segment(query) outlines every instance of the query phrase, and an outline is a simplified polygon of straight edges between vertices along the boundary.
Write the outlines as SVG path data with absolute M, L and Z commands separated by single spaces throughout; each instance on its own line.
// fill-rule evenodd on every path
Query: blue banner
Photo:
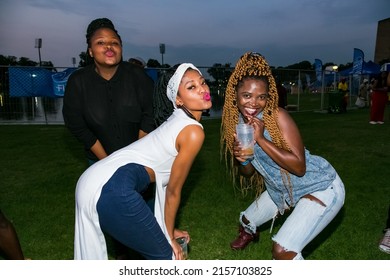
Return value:
M 9 67 L 9 77 L 10 97 L 63 97 L 68 77 L 78 68 L 68 68 L 61 72 L 54 72 L 45 68 L 35 67 Z
M 315 68 L 317 81 L 321 82 L 322 80 L 322 61 L 319 59 L 315 59 Z
M 352 73 L 355 74 L 362 74 L 363 65 L 364 59 L 364 54 L 362 50 L 355 48 L 354 47 L 353 62 L 353 69 Z
M 43 68 L 35 67 L 9 67 L 9 77 L 10 97 L 32 97 L 53 96 L 52 76 L 53 72 L 49 70 Z
M 62 97 L 64 96 L 65 89 L 67 81 L 69 77 L 77 68 L 68 68 L 64 70 L 64 71 L 56 73 L 52 75 L 53 83 L 53 91 L 55 96 Z

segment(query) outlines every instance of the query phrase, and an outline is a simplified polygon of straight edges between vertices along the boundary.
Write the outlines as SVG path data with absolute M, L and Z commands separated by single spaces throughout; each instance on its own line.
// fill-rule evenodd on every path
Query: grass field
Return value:
M 345 206 L 332 223 L 304 250 L 303 254 L 306 259 L 319 260 L 390 260 L 390 255 L 378 251 L 378 242 L 382 236 L 390 199 L 390 120 L 387 111 L 384 125 L 368 125 L 369 109 L 354 109 L 345 114 L 329 114 L 310 112 L 291 113 L 299 126 L 306 146 L 313 154 L 321 155 L 330 161 L 346 185 L 346 197 Z M 62 125 L 2 125 L 0 129 L 1 140 L 0 173 L 0 207 L 16 228 L 26 257 L 37 260 L 65 260 L 73 258 L 74 210 L 74 193 L 76 181 L 86 167 L 86 163 L 81 146 Z M 195 260 L 227 259 L 232 260 L 271 259 L 271 236 L 268 225 L 261 230 L 260 242 L 251 244 L 244 251 L 232 251 L 229 246 L 230 241 L 236 236 L 239 212 L 243 210 L 253 201 L 253 193 L 244 197 L 233 188 L 219 155 L 219 137 L 220 119 L 203 119 L 206 135 L 206 139 L 202 149 L 195 162 L 184 187 L 181 207 L 178 219 L 178 227 L 189 231 L 192 239 L 189 245 L 189 258 Z M 280 226 L 283 218 L 275 220 L 274 234 Z M 113 257 L 111 248 L 109 257 Z

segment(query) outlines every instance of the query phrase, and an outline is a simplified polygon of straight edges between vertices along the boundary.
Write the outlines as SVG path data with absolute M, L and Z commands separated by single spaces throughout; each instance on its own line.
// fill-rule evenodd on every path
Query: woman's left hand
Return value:
M 248 124 L 251 124 L 254 128 L 254 138 L 256 142 L 259 142 L 263 137 L 264 139 L 264 130 L 265 128 L 264 121 L 256 117 L 248 116 Z

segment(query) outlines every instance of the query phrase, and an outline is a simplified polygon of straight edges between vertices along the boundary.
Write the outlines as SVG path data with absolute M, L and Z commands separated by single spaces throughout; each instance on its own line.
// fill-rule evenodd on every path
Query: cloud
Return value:
M 168 48 L 163 61 L 172 65 L 184 61 L 190 61 L 200 65 L 211 65 L 215 63 L 234 63 L 246 50 L 255 50 L 264 54 L 272 65 L 284 66 L 307 60 L 321 59 L 325 62 L 344 63 L 352 61 L 353 47 L 365 50 L 366 58 L 373 60 L 376 34 L 377 22 L 388 17 L 390 6 L 389 0 L 377 0 L 373 2 L 362 0 L 303 0 L 287 1 L 277 0 L 269 1 L 247 0 L 240 1 L 224 0 L 201 1 L 197 0 L 134 0 L 130 1 L 124 0 L 103 1 L 99 0 L 19 0 L 2 0 L 0 7 L 0 32 L 5 40 L 0 40 L 0 54 L 28 57 L 37 62 L 37 50 L 33 48 L 35 38 L 43 38 L 42 59 L 51 61 L 57 66 L 69 66 L 72 58 L 86 50 L 85 31 L 90 21 L 100 17 L 108 17 L 113 21 L 124 42 L 124 58 L 141 55 L 145 60 L 152 58 L 161 61 L 158 45 L 164 42 Z

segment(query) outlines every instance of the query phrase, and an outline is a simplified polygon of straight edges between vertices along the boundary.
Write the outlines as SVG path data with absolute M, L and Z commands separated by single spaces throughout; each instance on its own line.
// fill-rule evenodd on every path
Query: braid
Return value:
M 168 119 L 168 118 L 172 113 L 174 109 L 172 102 L 168 98 L 166 93 L 167 85 L 174 72 L 170 70 L 163 70 L 160 75 L 155 85 L 154 90 L 153 104 L 154 110 L 154 119 L 156 126 L 158 126 Z
M 244 193 L 254 187 L 258 196 L 264 189 L 264 182 L 262 177 L 257 171 L 249 178 L 239 175 L 237 163 L 233 154 L 233 149 L 235 126 L 238 122 L 240 113 L 237 107 L 236 100 L 236 90 L 238 85 L 243 79 L 248 77 L 255 78 L 265 78 L 268 85 L 269 96 L 265 107 L 263 111 L 263 118 L 266 128 L 269 132 L 273 142 L 278 147 L 290 151 L 289 147 L 282 135 L 278 125 L 278 96 L 275 81 L 270 68 L 264 57 L 256 53 L 248 52 L 243 55 L 239 60 L 228 82 L 225 95 L 225 102 L 223 107 L 221 129 L 221 158 L 223 154 L 227 166 L 230 171 L 235 186 L 239 178 L 239 187 Z M 291 186 L 289 175 L 284 169 L 280 169 L 285 185 Z
M 121 43 L 122 43 L 121 37 L 120 36 L 111 20 L 107 18 L 99 18 L 94 20 L 87 26 L 86 41 L 89 48 L 90 46 L 90 40 L 91 38 L 97 30 L 102 28 L 106 28 L 110 29 L 114 31 L 118 37 Z

